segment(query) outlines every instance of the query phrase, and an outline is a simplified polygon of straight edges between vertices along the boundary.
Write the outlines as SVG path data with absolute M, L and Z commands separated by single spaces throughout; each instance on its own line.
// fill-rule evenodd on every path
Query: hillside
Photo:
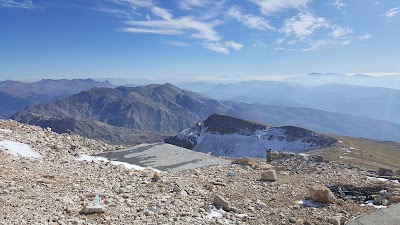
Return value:
M 81 91 L 99 87 L 113 87 L 113 85 L 108 82 L 98 82 L 91 79 L 75 79 L 69 80 L 65 79 L 59 80 L 44 79 L 37 82 L 27 83 L 16 81 L 4 81 L 0 82 L 0 104 L 0 117 L 8 118 L 13 114 L 24 109 L 27 106 L 41 103 L 45 103 L 63 98 L 80 92 Z
M 27 108 L 23 112 L 15 114 L 12 118 L 21 122 L 38 125 L 45 127 L 52 127 L 54 131 L 61 133 L 67 132 L 68 133 L 78 134 L 111 142 L 134 142 L 135 136 L 141 132 L 140 136 L 148 136 L 172 134 L 216 112 L 222 113 L 228 110 L 227 107 L 215 100 L 205 98 L 195 93 L 182 90 L 168 83 L 163 85 L 151 85 L 136 87 L 100 88 L 82 92 L 65 99 L 45 104 L 32 106 Z
M 306 152 L 316 149 L 324 148 L 334 144 L 336 140 L 315 132 L 301 128 L 288 126 L 282 127 L 272 127 L 243 120 L 228 116 L 213 114 L 204 121 L 180 132 L 175 136 L 166 139 L 164 142 L 206 153 L 209 152 L 213 155 L 217 156 L 238 157 L 247 157 L 266 158 L 266 149 L 271 149 L 277 151 Z
M 274 126 L 292 126 L 301 127 L 324 133 L 374 139 L 400 141 L 400 125 L 393 123 L 348 115 L 306 108 L 284 107 L 259 104 L 250 104 L 228 101 L 222 102 L 202 96 L 193 92 L 183 90 L 169 83 L 163 85 L 155 84 L 136 87 L 101 88 L 84 91 L 64 99 L 44 104 L 31 106 L 20 112 L 15 114 L 12 118 L 21 122 L 52 128 L 55 132 L 77 134 L 113 143 L 129 143 L 133 144 L 162 141 L 165 137 L 173 135 L 181 130 L 185 129 L 215 113 L 227 115 L 247 120 L 255 121 Z

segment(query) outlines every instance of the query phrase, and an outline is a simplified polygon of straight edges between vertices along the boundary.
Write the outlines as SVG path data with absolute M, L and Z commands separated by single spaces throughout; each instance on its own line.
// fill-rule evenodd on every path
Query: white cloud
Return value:
M 34 9 L 35 7 L 32 1 L 33 0 L 0 0 L 0 7 L 20 8 L 25 9 Z
M 216 43 L 203 43 L 204 46 L 209 49 L 219 53 L 228 54 L 230 53 L 229 49 L 233 49 L 237 51 L 238 51 L 244 47 L 242 44 L 234 42 L 235 41 L 228 41 L 224 43 L 223 44 L 215 42 Z
M 400 12 L 400 8 L 396 7 L 398 8 L 393 8 L 385 12 L 384 15 L 389 18 L 393 17 Z
M 334 29 L 331 34 L 334 38 L 340 38 L 344 36 L 353 32 L 354 31 L 350 28 L 346 27 L 335 26 Z
M 268 15 L 270 15 L 284 10 L 291 9 L 298 9 L 305 8 L 308 3 L 312 1 L 310 0 L 249 0 L 252 2 L 258 6 L 259 6 L 262 13 Z
M 289 19 L 285 19 L 283 28 L 279 30 L 289 36 L 290 35 L 294 35 L 301 39 L 303 39 L 307 37 L 312 35 L 316 29 L 321 28 L 328 28 L 332 26 L 322 17 L 316 17 L 313 15 L 314 14 L 301 12 L 296 16 Z
M 183 0 L 180 2 L 180 6 L 183 10 L 184 9 L 190 10 L 194 8 L 192 7 L 202 7 L 206 5 L 209 1 L 207 0 Z
M 270 30 L 274 30 L 274 28 L 268 23 L 270 22 L 261 17 L 253 15 L 248 14 L 244 15 L 241 12 L 239 7 L 237 6 L 233 6 L 227 11 L 227 16 L 235 19 L 244 25 L 250 28 L 260 30 L 264 30 L 268 29 Z

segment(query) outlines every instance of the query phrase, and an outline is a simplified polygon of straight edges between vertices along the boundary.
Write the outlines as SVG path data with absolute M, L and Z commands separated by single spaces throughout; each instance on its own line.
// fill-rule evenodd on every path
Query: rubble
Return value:
M 373 207 L 361 205 L 363 197 L 356 198 L 350 197 L 357 194 L 372 197 L 384 189 L 393 196 L 385 196 L 389 201 L 394 202 L 400 199 L 400 185 L 393 182 L 368 179 L 369 172 L 331 162 L 315 162 L 312 158 L 308 159 L 297 157 L 270 162 L 271 167 L 278 173 L 278 178 L 273 182 L 263 182 L 260 178 L 262 174 L 272 170 L 262 170 L 253 165 L 265 165 L 265 160 L 251 159 L 251 165 L 236 164 L 206 167 L 169 173 L 161 173 L 157 182 L 151 182 L 156 173 L 151 169 L 140 170 L 130 169 L 99 160 L 89 161 L 78 161 L 76 155 L 91 155 L 124 147 L 114 146 L 82 137 L 64 134 L 60 135 L 46 129 L 22 124 L 12 121 L 0 120 L 0 129 L 9 130 L 13 132 L 0 132 L 0 139 L 24 143 L 45 157 L 39 159 L 17 158 L 0 149 L 0 224 L 80 224 L 84 225 L 105 224 L 225 224 L 303 224 L 327 224 L 330 217 L 344 217 L 348 219 L 377 210 Z M 309 187 L 318 184 L 327 184 L 341 204 L 321 204 L 326 206 L 315 208 L 296 203 L 310 198 Z M 97 195 L 101 199 L 98 213 L 84 214 L 97 207 L 93 200 Z M 211 204 L 218 205 L 220 210 L 210 208 Z

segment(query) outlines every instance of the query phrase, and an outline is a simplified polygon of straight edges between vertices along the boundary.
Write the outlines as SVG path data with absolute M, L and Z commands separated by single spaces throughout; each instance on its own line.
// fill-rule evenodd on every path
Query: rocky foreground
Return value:
M 375 207 L 360 204 L 360 196 L 340 195 L 334 190 L 343 189 L 355 189 L 360 193 L 387 190 L 391 195 L 399 196 L 400 187 L 397 183 L 370 178 L 368 172 L 344 165 L 303 157 L 296 157 L 277 162 L 273 162 L 268 165 L 260 161 L 244 160 L 230 165 L 209 167 L 170 173 L 159 173 L 150 168 L 140 170 L 128 169 L 122 165 L 116 166 L 109 162 L 93 161 L 78 161 L 77 156 L 83 154 L 96 154 L 107 151 L 123 148 L 125 146 L 114 146 L 77 136 L 61 135 L 48 130 L 11 121 L 0 120 L 0 141 L 8 140 L 27 144 L 44 157 L 36 159 L 12 156 L 5 151 L 0 151 L 0 224 L 338 224 L 361 214 L 376 210 Z M 327 195 L 328 203 L 318 203 L 311 200 L 310 187 L 329 186 L 336 196 Z M 87 214 L 87 204 L 98 206 L 100 213 Z M 93 204 L 94 199 L 100 200 Z

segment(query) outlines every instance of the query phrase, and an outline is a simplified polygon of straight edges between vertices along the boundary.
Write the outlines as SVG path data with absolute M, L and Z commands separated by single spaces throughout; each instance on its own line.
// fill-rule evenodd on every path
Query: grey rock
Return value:
M 275 181 L 276 179 L 276 171 L 274 170 L 268 170 L 270 171 L 263 172 L 261 175 L 261 179 L 264 181 Z

